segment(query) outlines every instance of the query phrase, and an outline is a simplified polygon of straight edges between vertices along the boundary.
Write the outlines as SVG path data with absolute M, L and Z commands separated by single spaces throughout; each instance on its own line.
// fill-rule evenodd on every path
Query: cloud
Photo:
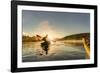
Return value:
M 44 21 L 40 22 L 38 27 L 36 27 L 35 34 L 39 34 L 43 36 L 45 36 L 47 34 L 52 37 L 55 38 L 60 37 L 60 36 L 57 32 L 57 30 L 56 32 L 54 27 L 50 25 L 49 21 L 45 20 L 47 21 Z

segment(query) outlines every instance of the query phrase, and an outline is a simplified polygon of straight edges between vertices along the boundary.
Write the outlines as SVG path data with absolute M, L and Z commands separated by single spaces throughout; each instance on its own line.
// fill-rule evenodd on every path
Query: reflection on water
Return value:
M 43 50 L 41 48 L 40 43 L 42 42 L 24 42 L 22 48 L 23 46 L 22 51 L 22 60 L 23 62 L 27 62 L 42 61 L 48 61 L 63 60 L 72 60 L 81 59 L 85 59 L 85 48 L 84 50 L 83 45 L 72 45 L 74 44 L 70 45 L 72 44 L 67 44 L 60 42 L 56 42 L 51 44 L 49 50 L 49 54 L 45 55 Z M 42 54 L 44 55 L 41 55 Z

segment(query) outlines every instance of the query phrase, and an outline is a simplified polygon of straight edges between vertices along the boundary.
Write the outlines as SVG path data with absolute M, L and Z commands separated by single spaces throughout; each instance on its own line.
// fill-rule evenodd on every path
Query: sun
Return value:
M 48 34 L 48 39 L 52 41 L 53 39 L 54 41 L 54 37 L 49 35 Z

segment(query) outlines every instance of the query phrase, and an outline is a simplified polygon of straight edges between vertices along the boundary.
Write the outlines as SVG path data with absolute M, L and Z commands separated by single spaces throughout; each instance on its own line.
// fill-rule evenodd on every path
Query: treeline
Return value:
M 22 41 L 25 42 L 34 42 L 41 41 L 42 37 L 38 35 L 30 37 L 31 36 L 24 36 L 23 34 L 22 39 Z
M 64 37 L 58 40 L 73 40 L 73 39 L 77 40 L 81 40 L 83 38 L 90 39 L 90 33 L 82 33 L 78 34 L 75 34 Z
M 59 39 L 54 39 L 57 40 L 82 40 L 80 39 L 85 38 L 89 40 L 90 40 L 90 33 L 81 33 L 79 34 L 75 34 L 67 36 L 64 37 Z M 39 35 L 33 36 L 32 37 L 23 35 L 22 37 L 22 41 L 25 42 L 34 42 L 41 41 L 43 37 Z

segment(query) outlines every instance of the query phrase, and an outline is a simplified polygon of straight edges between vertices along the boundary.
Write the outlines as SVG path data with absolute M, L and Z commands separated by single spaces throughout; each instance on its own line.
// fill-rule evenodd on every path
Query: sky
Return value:
M 55 12 L 39 11 L 27 10 L 23 10 L 22 13 L 22 20 L 23 30 L 23 34 L 28 34 L 32 36 L 38 34 L 43 36 L 47 34 L 51 35 L 55 37 L 63 37 L 69 35 L 80 33 L 83 33 L 90 32 L 90 14 L 88 13 L 82 13 L 66 12 Z

